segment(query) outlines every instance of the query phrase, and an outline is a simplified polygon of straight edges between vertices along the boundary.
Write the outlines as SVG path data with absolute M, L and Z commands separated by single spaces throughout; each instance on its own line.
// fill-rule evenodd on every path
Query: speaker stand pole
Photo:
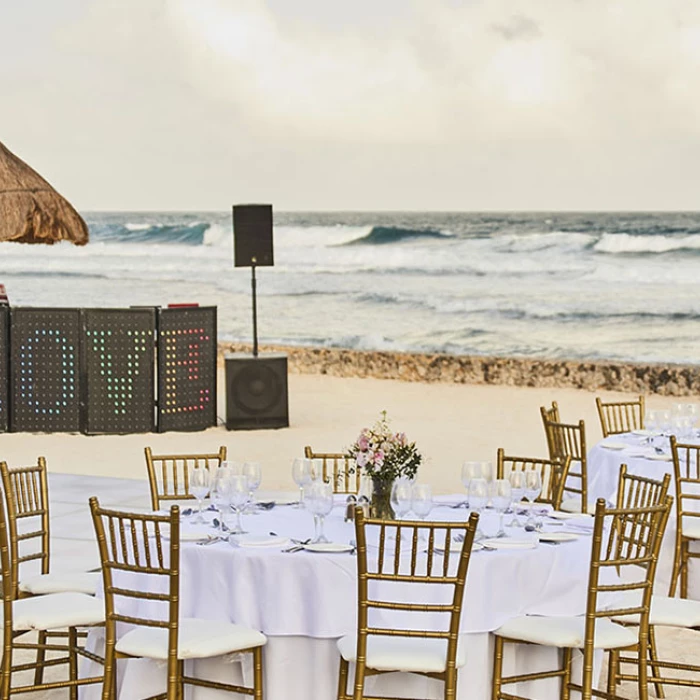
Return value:
M 257 322 L 257 313 L 256 290 L 256 266 L 254 261 L 251 268 L 252 278 L 251 276 L 252 298 L 253 324 L 253 356 L 258 358 L 258 345 Z

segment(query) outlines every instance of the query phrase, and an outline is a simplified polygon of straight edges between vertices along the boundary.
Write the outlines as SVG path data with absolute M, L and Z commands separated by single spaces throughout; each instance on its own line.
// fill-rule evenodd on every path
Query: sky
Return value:
M 700 210 L 700 2 L 691 0 L 377 0 L 0 0 L 0 141 L 35 168 L 81 210 L 225 210 L 237 202 L 270 202 L 279 210 Z

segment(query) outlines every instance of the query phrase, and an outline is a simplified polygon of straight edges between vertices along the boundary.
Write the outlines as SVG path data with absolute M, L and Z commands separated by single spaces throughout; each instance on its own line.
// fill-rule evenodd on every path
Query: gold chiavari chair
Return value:
M 551 409 L 544 406 L 540 407 L 540 411 L 543 423 L 548 449 L 551 456 L 552 450 L 552 446 L 550 442 L 550 436 L 547 427 L 547 423 L 557 423 L 561 422 L 558 404 L 556 401 L 552 401 Z
M 655 636 L 655 626 L 672 627 L 689 630 L 700 630 L 700 601 L 673 598 L 654 593 L 651 598 L 649 617 L 649 664 L 652 673 L 647 679 L 650 684 L 654 684 L 657 698 L 664 698 L 663 684 L 688 687 L 700 687 L 700 679 L 688 677 L 689 673 L 700 674 L 700 666 L 692 664 L 684 664 L 673 661 L 659 660 Z M 671 475 L 664 475 L 663 482 L 626 474 L 626 467 L 622 464 L 618 494 L 618 509 L 623 503 L 647 505 L 652 505 L 665 500 Z M 610 658 L 609 669 L 609 686 L 613 687 L 618 682 L 624 680 L 636 681 L 636 675 L 620 673 L 620 664 L 629 664 L 633 660 L 620 656 Z M 615 620 L 624 624 L 638 625 L 636 617 L 623 616 Z M 673 678 L 661 675 L 666 668 L 675 671 Z M 633 524 L 627 524 L 631 530 Z M 659 537 L 658 550 L 661 543 Z M 622 530 L 621 524 L 617 527 Z M 633 598 L 629 602 L 635 602 Z
M 596 396 L 596 403 L 602 431 L 604 438 L 614 434 L 626 433 L 644 428 L 645 401 L 644 396 L 640 395 L 637 400 L 618 402 L 604 402 Z
M 561 461 L 542 458 L 525 458 L 505 455 L 503 448 L 499 448 L 497 452 L 497 479 L 507 478 L 508 473 L 512 471 L 534 469 L 540 473 L 542 485 L 542 491 L 536 502 L 551 504 L 555 510 L 560 510 L 564 486 L 568 473 L 571 459 L 568 455 Z
M 189 473 L 191 469 L 200 466 L 204 466 L 208 469 L 217 469 L 226 458 L 228 449 L 224 446 L 220 446 L 218 453 L 185 454 L 175 455 L 153 455 L 150 447 L 145 447 L 145 454 L 151 495 L 152 507 L 154 511 L 159 510 L 162 501 L 179 501 L 195 499 L 189 490 Z
M 561 510 L 572 512 L 588 512 L 587 461 L 587 453 L 585 427 L 585 422 L 581 419 L 578 424 L 569 424 L 550 421 L 544 418 L 543 412 L 543 419 L 547 435 L 547 440 L 551 460 L 563 462 L 569 456 L 570 464 L 566 479 L 563 485 L 563 499 L 561 503 Z
M 310 446 L 306 446 L 304 451 L 306 459 L 318 460 L 322 461 L 322 477 L 324 481 L 332 483 L 334 493 L 343 494 L 357 494 L 360 487 L 361 472 L 356 467 L 353 459 L 344 453 L 326 453 L 314 452 Z
M 607 508 L 603 499 L 597 501 L 592 542 L 586 615 L 574 617 L 521 616 L 508 621 L 495 632 L 494 666 L 492 700 L 526 700 L 521 696 L 503 691 L 503 686 L 548 678 L 561 678 L 561 699 L 569 700 L 572 690 L 580 692 L 582 700 L 603 697 L 609 700 L 622 700 L 609 685 L 606 693 L 593 688 L 593 655 L 597 649 L 609 650 L 636 649 L 638 661 L 637 687 L 640 700 L 648 700 L 648 618 L 658 551 L 664 523 L 670 509 L 672 500 L 669 496 L 663 505 L 638 508 Z M 545 645 L 563 650 L 563 667 L 559 669 L 502 677 L 504 645 L 509 643 Z M 605 521 L 607 517 L 628 523 L 630 535 L 619 542 L 618 529 L 611 526 L 605 547 Z M 572 660 L 574 649 L 583 653 L 583 670 L 580 684 L 572 682 Z M 616 617 L 636 615 L 638 626 L 633 629 L 614 622 Z M 605 583 L 603 571 L 618 570 L 622 576 L 614 583 Z M 617 596 L 622 592 L 625 596 L 636 591 L 636 601 L 631 605 L 627 602 L 618 603 Z M 627 571 L 635 572 L 627 578 Z
M 674 598 L 680 578 L 680 597 L 684 599 L 688 598 L 688 577 L 689 561 L 694 558 L 700 558 L 700 551 L 690 551 L 691 544 L 700 542 L 700 445 L 678 443 L 676 436 L 670 436 L 670 443 L 673 462 L 676 493 L 676 524 L 674 560 L 669 595 Z
M 57 573 L 50 571 L 50 526 L 47 470 L 45 458 L 39 457 L 36 465 L 19 468 L 9 468 L 6 462 L 0 462 L 0 474 L 3 486 L 4 506 L 6 510 L 10 555 L 14 586 L 13 596 L 21 598 L 54 593 L 74 592 L 95 595 L 100 577 L 99 573 L 78 571 Z M 35 684 L 43 683 L 43 673 L 44 649 L 40 646 L 37 652 L 37 666 L 35 674 Z M 66 636 L 62 633 L 50 633 L 39 631 L 39 645 L 46 644 L 48 636 Z M 40 573 L 28 574 L 24 573 L 33 563 L 40 566 Z
M 399 671 L 419 674 L 444 681 L 444 697 L 448 700 L 455 700 L 458 669 L 465 664 L 465 653 L 459 642 L 459 628 L 464 596 L 464 589 L 478 516 L 472 513 L 468 522 L 439 522 L 389 521 L 367 518 L 358 506 L 355 518 L 357 547 L 358 591 L 358 624 L 356 633 L 339 639 L 340 662 L 338 700 L 358 700 L 371 697 L 363 695 L 366 676 Z M 401 594 L 409 583 L 420 583 L 421 601 L 407 602 L 405 595 L 399 595 L 400 601 L 390 599 L 392 589 Z M 443 628 L 426 630 L 420 613 L 433 613 L 447 616 Z M 451 602 L 440 604 L 423 602 L 427 591 L 438 589 L 447 593 L 452 587 Z M 396 611 L 403 615 L 401 627 L 397 630 L 386 623 Z M 347 692 L 349 663 L 355 663 L 354 690 Z M 412 613 L 418 614 L 413 616 L 414 626 L 408 622 Z M 372 546 L 372 555 L 368 556 L 368 546 Z
M 184 684 L 254 696 L 256 700 L 262 700 L 263 663 L 262 648 L 268 640 L 259 631 L 220 620 L 208 620 L 180 617 L 180 508 L 172 505 L 169 515 L 129 513 L 101 508 L 96 497 L 91 497 L 90 506 L 101 557 L 106 613 L 105 674 L 103 700 L 113 700 L 116 696 L 116 663 L 118 659 L 148 658 L 167 663 L 167 691 L 151 699 L 184 700 Z M 233 653 L 251 653 L 253 657 L 254 682 L 252 688 L 193 677 L 185 674 L 184 662 L 189 659 L 211 658 Z M 117 638 L 117 623 L 125 623 L 134 627 Z M 116 601 L 128 601 L 130 614 L 125 614 Z M 154 580 L 162 581 L 160 588 Z
M 19 598 L 16 559 L 12 558 L 10 540 L 8 534 L 8 520 L 5 507 L 0 506 L 0 564 L 2 576 L 3 646 L 2 663 L 0 669 L 0 698 L 8 700 L 17 694 L 31 691 L 70 688 L 70 700 L 77 700 L 77 690 L 79 686 L 103 682 L 103 676 L 78 678 L 78 655 L 99 663 L 103 662 L 100 658 L 80 647 L 78 641 L 78 628 L 104 625 L 105 618 L 104 602 L 92 596 L 77 592 L 62 592 Z M 43 683 L 43 675 L 38 670 L 62 664 L 68 664 L 68 680 Z M 13 673 L 35 670 L 34 684 L 13 687 Z M 38 657 L 35 662 L 14 664 L 15 651 L 35 651 Z M 51 644 L 46 641 L 46 633 L 63 629 L 62 636 L 67 636 L 67 643 Z M 36 643 L 16 641 L 29 632 L 37 632 L 40 636 Z M 54 656 L 46 660 L 46 652 L 67 652 L 66 656 Z

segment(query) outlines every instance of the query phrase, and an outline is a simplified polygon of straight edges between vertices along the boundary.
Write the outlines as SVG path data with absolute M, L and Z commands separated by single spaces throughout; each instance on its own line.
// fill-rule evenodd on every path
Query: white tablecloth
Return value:
M 338 655 L 334 640 L 356 629 L 356 557 L 349 554 L 283 553 L 278 549 L 233 547 L 226 543 L 205 546 L 183 543 L 181 554 L 181 616 L 227 620 L 262 630 L 270 639 L 265 651 L 265 700 L 331 700 L 336 694 Z M 461 627 L 467 644 L 469 664 L 460 674 L 460 697 L 487 700 L 490 690 L 492 643 L 488 634 L 512 616 L 523 614 L 567 615 L 584 613 L 591 541 L 585 534 L 579 540 L 558 546 L 540 544 L 536 549 L 475 552 L 471 560 Z M 290 507 L 280 507 L 256 516 L 244 516 L 244 527 L 257 534 L 277 533 L 294 538 L 307 538 L 313 533 L 310 513 Z M 136 700 L 162 689 L 165 669 L 149 661 L 121 662 L 120 700 Z M 438 697 L 440 684 L 401 674 L 375 680 L 381 692 L 408 693 L 416 697 Z M 555 651 L 520 646 L 517 654 L 511 653 L 508 664 L 517 663 L 521 670 L 540 664 L 557 664 Z M 354 536 L 354 524 L 343 522 L 343 508 L 337 506 L 326 522 L 326 534 L 335 542 L 348 543 Z M 196 672 L 228 679 L 239 666 L 220 659 L 199 663 Z M 464 520 L 467 511 L 436 505 L 430 518 L 436 520 Z M 538 689 L 537 696 L 543 700 L 558 698 L 553 682 Z M 198 689 L 190 696 L 198 699 L 228 697 L 214 691 Z M 133 601 L 123 612 L 135 612 L 143 605 L 154 605 L 146 601 Z M 98 698 L 96 691 L 87 688 L 81 697 Z
M 628 473 L 660 480 L 667 474 L 671 475 L 669 494 L 675 497 L 676 493 L 673 466 L 668 439 L 659 437 L 654 438 L 654 445 L 662 449 L 660 454 L 648 443 L 646 437 L 629 433 L 610 436 L 594 446 L 588 453 L 588 482 L 589 502 L 594 503 L 596 498 L 603 498 L 613 503 L 616 499 L 620 466 L 626 464 Z M 667 595 L 672 570 L 675 542 L 676 519 L 674 502 L 662 545 L 657 571 L 655 589 L 657 593 Z M 700 563 L 697 559 L 690 561 L 689 596 L 700 600 Z M 624 445 L 624 449 L 616 449 Z

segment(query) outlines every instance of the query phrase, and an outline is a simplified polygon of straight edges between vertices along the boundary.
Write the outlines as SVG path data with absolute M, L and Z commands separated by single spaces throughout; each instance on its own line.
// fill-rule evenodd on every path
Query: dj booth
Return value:
M 216 425 L 217 322 L 216 307 L 185 306 L 172 308 L 140 307 L 119 309 L 35 308 L 12 307 L 0 304 L 0 431 L 39 432 L 126 433 L 161 431 L 197 431 Z

